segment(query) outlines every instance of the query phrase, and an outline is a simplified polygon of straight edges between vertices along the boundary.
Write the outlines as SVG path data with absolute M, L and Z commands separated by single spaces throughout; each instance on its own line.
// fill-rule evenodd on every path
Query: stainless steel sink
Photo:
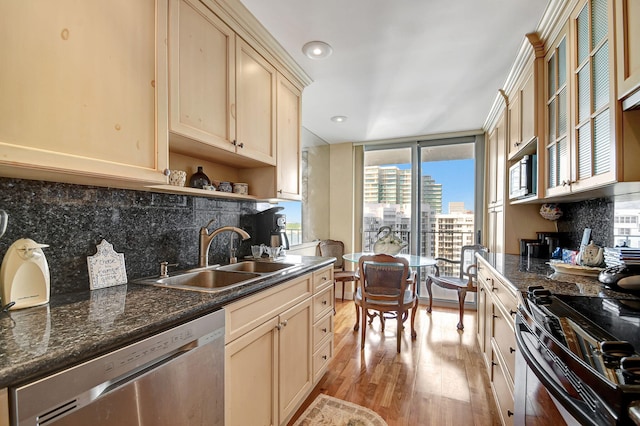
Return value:
M 236 285 L 246 284 L 264 277 L 263 274 L 215 269 L 199 269 L 185 272 L 163 278 L 145 278 L 132 281 L 136 283 L 145 284 L 190 290 L 213 292 L 229 288 Z
M 244 261 L 238 263 L 221 266 L 216 269 L 219 271 L 237 271 L 263 274 L 276 272 L 299 265 L 288 263 L 284 263 L 261 261 Z

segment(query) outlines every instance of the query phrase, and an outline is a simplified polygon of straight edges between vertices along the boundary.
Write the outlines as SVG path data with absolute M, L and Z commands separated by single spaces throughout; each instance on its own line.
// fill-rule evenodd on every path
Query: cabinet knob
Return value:
M 322 328 L 321 331 L 325 333 L 327 332 L 327 328 Z
M 168 169 L 164 169 L 163 174 L 163 175 L 168 177 L 170 174 L 170 170 Z
M 521 142 L 517 142 L 513 144 L 515 148 L 519 147 L 521 144 Z
M 492 316 L 494 319 L 499 318 L 497 315 L 493 314 L 492 315 Z
M 285 320 L 281 323 L 283 327 L 286 326 L 287 326 L 288 322 L 288 320 Z
M 487 282 L 492 280 L 491 279 L 490 277 L 486 277 L 485 279 Z
M 235 146 L 242 148 L 244 147 L 244 143 L 238 143 L 237 140 L 235 140 L 231 143 Z
M 494 361 L 492 361 L 491 364 L 493 366 L 498 366 L 498 363 Z
M 328 358 L 328 356 L 327 355 L 323 355 L 322 358 L 323 360 L 327 360 Z
M 509 349 L 510 353 L 514 353 L 516 350 L 515 348 L 511 347 Z
M 329 279 L 326 277 L 322 277 L 322 281 L 326 281 Z
M 514 414 L 511 410 L 507 410 L 508 417 L 512 417 Z
M 516 315 L 517 311 L 513 310 L 511 310 L 509 311 L 510 315 Z
M 321 303 L 323 304 L 321 305 L 326 305 L 329 303 L 325 300 L 324 299 Z

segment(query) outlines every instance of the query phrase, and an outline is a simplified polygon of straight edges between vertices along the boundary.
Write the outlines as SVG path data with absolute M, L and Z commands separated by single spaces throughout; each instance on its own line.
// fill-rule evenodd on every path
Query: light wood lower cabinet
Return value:
M 515 315 L 517 307 L 517 300 L 516 293 L 510 285 L 503 282 L 497 274 L 490 270 L 488 265 L 483 259 L 478 258 L 478 285 L 479 289 L 478 306 L 479 325 L 477 331 L 477 336 L 488 371 L 492 390 L 500 416 L 503 425 L 512 425 L 514 420 L 514 388 L 516 343 L 515 338 Z
M 4 389 L 0 389 L 0 426 L 9 426 L 9 411 L 8 392 L 6 388 L 2 388 Z
M 286 423 L 305 399 L 324 372 L 332 356 L 333 336 L 333 292 L 331 268 L 325 268 L 314 273 L 308 274 L 225 306 L 226 318 L 225 377 L 225 425 L 280 425 Z

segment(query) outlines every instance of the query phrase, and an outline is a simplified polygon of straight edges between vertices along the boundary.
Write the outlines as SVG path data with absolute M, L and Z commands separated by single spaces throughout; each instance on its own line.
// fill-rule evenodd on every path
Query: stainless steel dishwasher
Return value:
M 53 425 L 57 426 L 78 425 L 129 425 L 134 426 L 167 425 L 224 425 L 224 309 L 214 312 L 112 352 L 29 384 L 11 389 L 12 425 Z

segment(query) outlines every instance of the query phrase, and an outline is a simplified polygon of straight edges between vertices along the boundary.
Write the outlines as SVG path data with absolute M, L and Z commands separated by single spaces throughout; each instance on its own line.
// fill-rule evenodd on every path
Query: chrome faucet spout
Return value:
M 199 267 L 208 267 L 208 256 L 211 243 L 214 237 L 222 232 L 231 231 L 236 233 L 241 236 L 242 240 L 246 240 L 250 238 L 250 236 L 247 232 L 240 228 L 232 226 L 226 226 L 215 229 L 209 234 L 208 226 L 200 228 L 199 239 Z M 230 246 L 233 246 L 232 241 Z

